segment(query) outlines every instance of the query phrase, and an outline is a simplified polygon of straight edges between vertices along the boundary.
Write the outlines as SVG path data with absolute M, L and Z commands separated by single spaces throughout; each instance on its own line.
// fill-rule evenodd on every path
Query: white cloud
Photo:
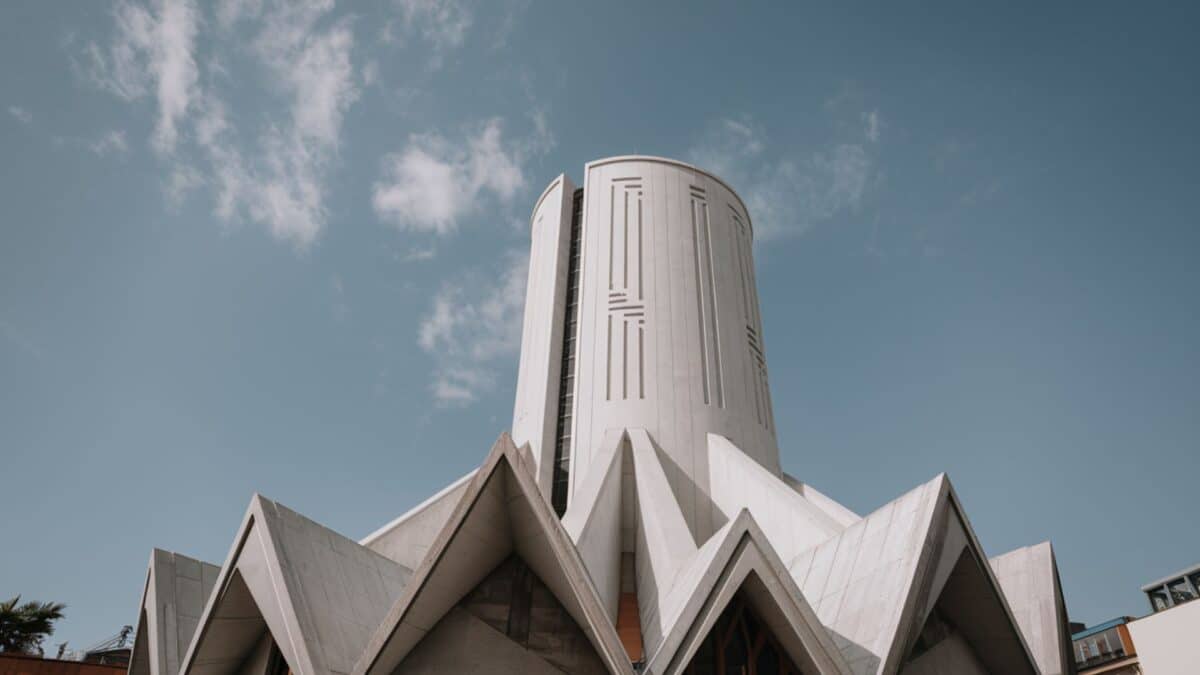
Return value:
M 33 119 L 32 113 L 20 106 L 12 105 L 8 107 L 9 114 L 22 124 L 28 125 L 32 123 Z
M 452 143 L 439 134 L 410 135 L 407 147 L 384 158 L 381 180 L 376 182 L 373 192 L 373 205 L 379 218 L 401 229 L 446 235 L 455 231 L 461 218 L 477 209 L 482 196 L 489 195 L 506 204 L 527 184 L 522 166 L 529 156 L 546 152 L 553 143 L 542 115 L 534 115 L 535 132 L 529 137 L 516 142 L 505 142 L 500 121 L 495 118 L 484 123 L 459 143 Z
M 115 34 L 107 51 L 89 44 L 90 74 L 94 82 L 127 101 L 140 100 L 154 90 L 159 116 L 151 142 L 169 164 L 163 188 L 169 201 L 177 206 L 186 195 L 204 185 L 212 189 L 215 213 L 225 221 L 245 220 L 263 225 L 276 237 L 304 248 L 316 240 L 328 220 L 325 206 L 326 180 L 336 157 L 346 112 L 359 97 L 352 60 L 354 37 L 350 18 L 329 20 L 334 0 L 222 0 L 215 9 L 217 31 L 205 43 L 214 43 L 203 79 L 197 71 L 196 36 L 203 25 L 191 0 L 150 0 L 150 4 L 122 0 L 114 12 Z M 270 105 L 284 105 L 285 114 L 270 109 L 234 110 L 217 85 L 265 90 Z M 244 44 L 260 68 L 225 69 L 218 55 Z M 119 149 L 111 138 L 106 149 Z
M 349 20 L 344 18 L 323 31 L 316 29 L 315 25 L 332 6 L 331 0 L 311 0 L 303 3 L 280 2 L 264 15 L 264 26 L 256 41 L 256 50 L 286 94 L 290 96 L 293 128 L 304 140 L 311 140 L 325 146 L 336 146 L 344 112 L 357 100 L 359 93 L 355 86 L 350 55 L 354 40 Z
M 190 194 L 205 184 L 204 178 L 200 171 L 192 166 L 184 164 L 177 164 L 170 173 L 164 186 L 164 190 L 169 204 L 174 208 L 178 208 Z
M 396 4 L 399 8 L 406 28 L 418 33 L 437 48 L 457 47 L 462 44 L 473 20 L 472 14 L 460 0 L 397 0 Z
M 122 153 L 127 152 L 128 146 L 124 131 L 113 130 L 104 134 L 98 138 L 88 143 L 88 149 L 98 156 L 104 156 L 115 153 Z
M 875 143 L 879 141 L 884 122 L 877 110 L 862 113 L 862 118 L 865 128 L 865 136 L 868 141 Z
M 187 113 L 196 92 L 198 73 L 193 53 L 199 18 L 194 4 L 189 0 L 156 0 L 152 6 L 144 6 L 124 0 L 113 9 L 116 32 L 107 53 L 94 44 L 88 46 L 92 78 L 97 84 L 130 101 L 146 96 L 153 89 L 158 109 L 158 118 L 152 140 L 155 149 L 164 154 L 172 153 L 178 141 L 179 125 Z
M 373 60 L 369 60 L 362 68 L 362 81 L 364 86 L 370 86 L 379 81 L 379 66 L 377 61 Z
M 221 0 L 217 3 L 215 12 L 218 24 L 223 29 L 227 29 L 243 18 L 256 17 L 261 13 L 263 6 L 263 0 Z
M 528 255 L 511 250 L 501 257 L 503 268 L 494 279 L 484 279 L 472 274 L 468 279 L 444 284 L 435 296 L 429 310 L 421 320 L 417 345 L 434 359 L 434 367 L 430 389 L 439 405 L 467 405 L 495 388 L 498 369 L 519 352 L 528 264 Z
M 765 132 L 748 117 L 719 120 L 689 154 L 690 159 L 700 167 L 714 172 L 731 183 L 747 203 L 754 226 L 756 241 L 803 233 L 818 223 L 829 219 L 840 213 L 858 211 L 877 173 L 874 147 L 878 141 L 883 122 L 877 111 L 862 114 L 865 126 L 860 137 L 829 145 L 797 158 L 768 159 L 764 157 L 768 145 Z
M 435 258 L 437 253 L 436 248 L 430 247 L 414 247 L 401 256 L 400 259 L 405 262 L 421 262 L 431 260 Z

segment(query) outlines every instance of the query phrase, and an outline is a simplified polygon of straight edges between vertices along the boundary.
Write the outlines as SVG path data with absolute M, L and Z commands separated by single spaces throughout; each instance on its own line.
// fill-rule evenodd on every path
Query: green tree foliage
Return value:
M 61 603 L 30 601 L 20 605 L 20 595 L 6 601 L 0 602 L 0 652 L 40 653 L 42 640 L 52 633 L 54 622 L 62 618 L 65 605 Z

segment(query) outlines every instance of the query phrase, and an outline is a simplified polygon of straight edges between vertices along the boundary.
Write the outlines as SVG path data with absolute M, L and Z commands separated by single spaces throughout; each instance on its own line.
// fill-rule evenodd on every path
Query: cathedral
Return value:
M 1073 671 L 1066 611 L 1052 549 L 1046 542 L 987 558 L 947 476 L 939 475 L 866 514 L 857 514 L 781 467 L 754 267 L 752 214 L 730 186 L 701 168 L 658 157 L 626 156 L 589 162 L 579 188 L 564 174 L 551 182 L 532 209 L 529 271 L 513 421 L 473 471 L 358 542 L 260 495 L 253 496 L 225 560 L 220 566 L 158 549 L 151 553 L 129 675 L 401 675 L 427 673 L 736 674 L 1063 675 Z

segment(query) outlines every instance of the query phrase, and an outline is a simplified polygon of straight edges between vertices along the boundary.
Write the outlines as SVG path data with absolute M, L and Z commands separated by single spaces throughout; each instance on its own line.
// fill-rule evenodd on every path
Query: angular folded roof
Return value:
M 175 675 L 198 627 L 202 613 L 221 569 L 215 565 L 175 553 L 155 548 L 151 554 L 129 669 L 129 675 Z
M 179 671 L 183 675 L 228 675 L 253 653 L 265 631 L 270 634 L 293 673 L 300 675 L 347 673 L 412 572 L 407 568 L 271 500 L 255 494 L 203 615 L 200 626 Z
M 575 547 L 538 488 L 528 458 L 520 453 L 507 434 L 502 434 L 465 490 L 459 502 L 425 558 L 368 643 L 354 670 L 355 675 L 389 675 L 456 605 L 506 558 L 515 553 L 541 579 L 586 635 L 593 648 L 611 673 L 630 673 L 631 665 Z

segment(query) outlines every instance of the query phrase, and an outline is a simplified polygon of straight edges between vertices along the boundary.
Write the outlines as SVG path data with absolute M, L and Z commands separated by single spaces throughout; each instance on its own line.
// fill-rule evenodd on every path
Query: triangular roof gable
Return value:
M 140 607 L 139 618 L 128 671 L 129 675 L 177 675 L 182 658 L 196 631 L 207 600 L 215 584 L 220 568 L 215 565 L 175 553 L 155 548 L 151 553 Z
M 749 591 L 759 613 L 795 663 L 804 665 L 823 674 L 851 673 L 838 649 L 801 593 L 784 564 L 748 510 L 742 509 L 736 516 L 709 539 L 681 574 L 671 593 L 686 596 L 669 604 L 682 606 L 669 623 L 663 639 L 647 663 L 647 672 L 679 674 L 688 664 L 720 614 L 740 588 Z
M 517 450 L 508 434 L 501 434 L 425 558 L 375 633 L 354 669 L 354 675 L 388 675 L 447 612 L 509 554 L 515 551 L 542 580 L 584 632 L 611 673 L 629 673 L 630 664 L 574 546 L 537 487 L 528 460 Z
M 181 668 L 180 675 L 221 675 L 231 672 L 255 648 L 264 628 L 270 633 L 294 675 L 319 675 L 349 672 L 355 658 L 411 573 L 406 568 L 295 512 L 257 494 L 253 497 L 238 533 Z
M 1033 652 L 1043 675 L 1066 675 L 1074 661 L 1067 613 L 1052 543 L 1047 542 L 1020 548 L 989 559 L 990 566 L 999 582 L 1024 638 Z
M 1008 646 L 1024 651 L 1026 666 L 1033 663 L 1012 614 L 947 477 L 942 474 L 870 514 L 833 539 L 796 556 L 789 565 L 792 574 L 855 672 L 895 673 L 900 668 L 951 576 L 966 573 L 979 576 L 977 587 L 988 590 L 994 611 L 1001 614 L 1016 643 Z M 974 568 L 958 565 L 965 551 L 975 562 Z

